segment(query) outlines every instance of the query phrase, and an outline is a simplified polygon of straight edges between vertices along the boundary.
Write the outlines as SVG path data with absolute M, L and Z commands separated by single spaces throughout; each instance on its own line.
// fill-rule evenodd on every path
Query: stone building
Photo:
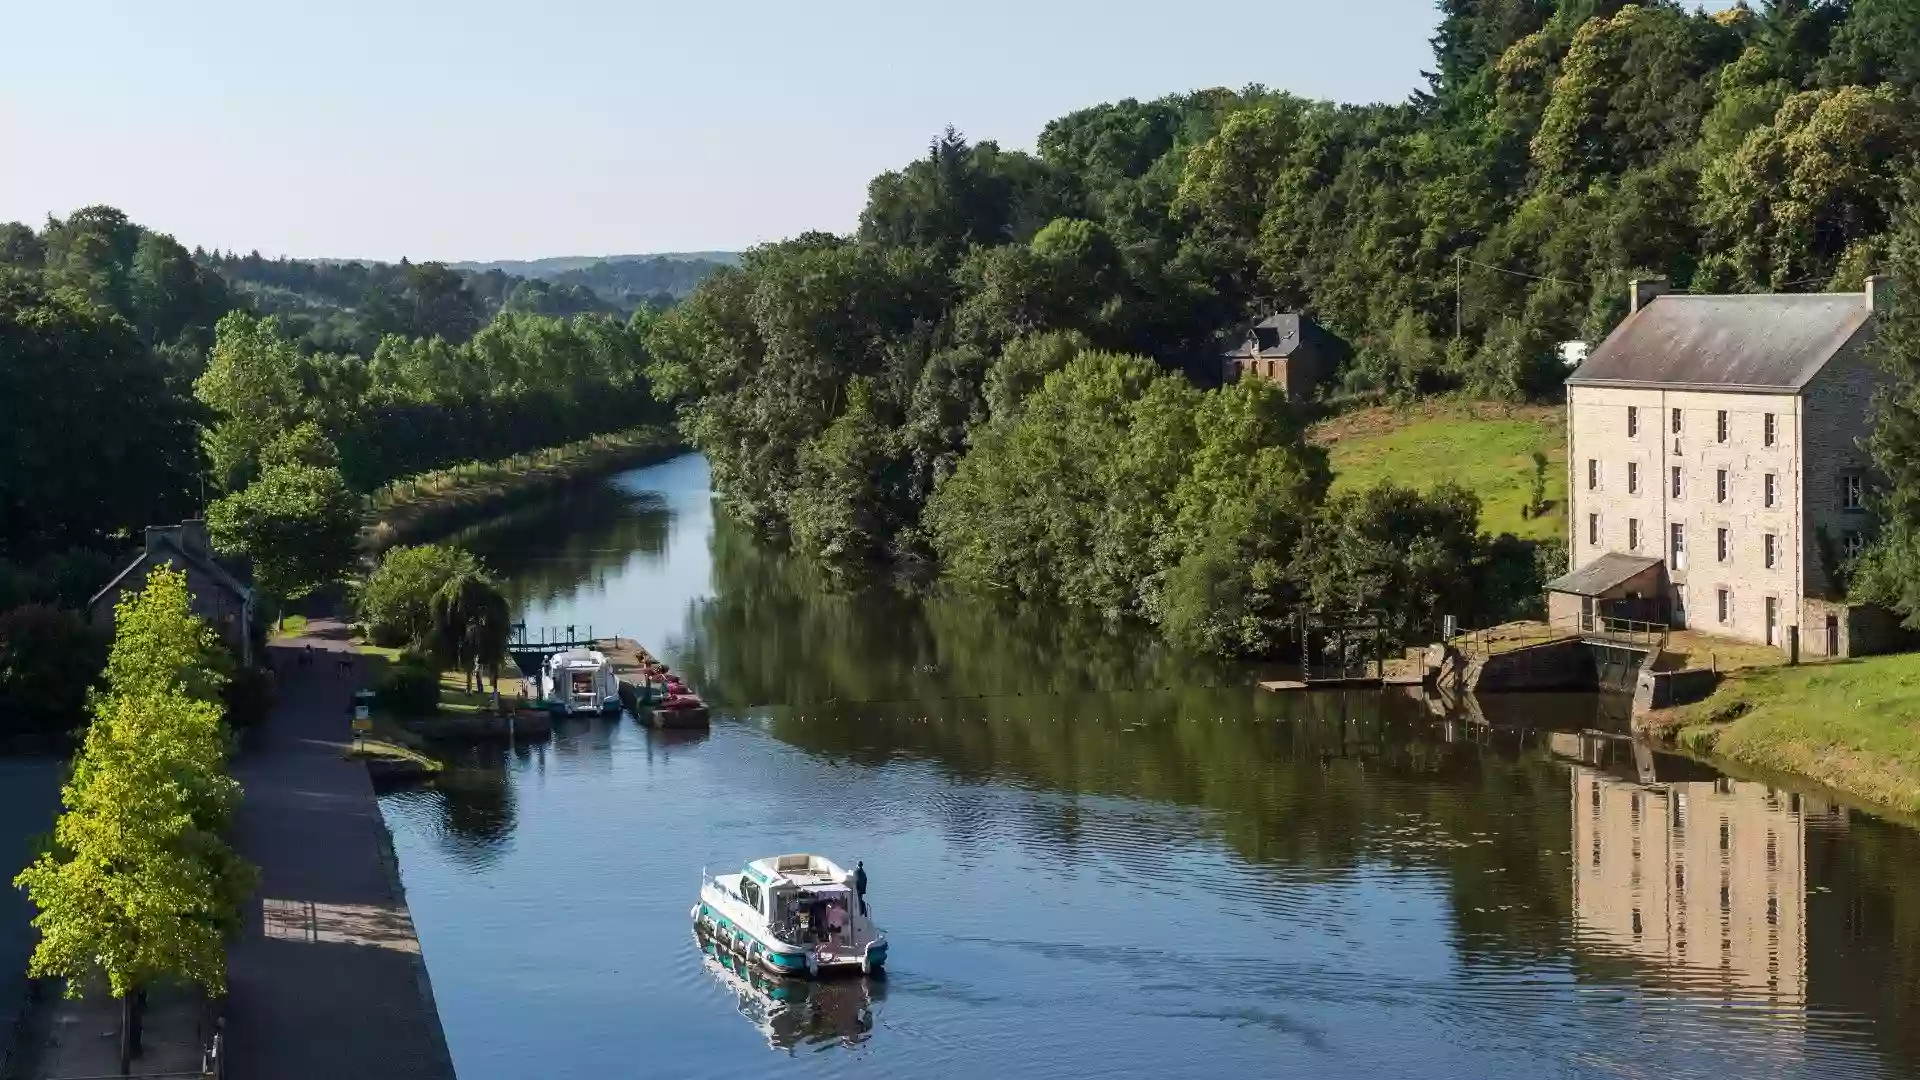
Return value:
M 1664 281 L 1636 281 L 1631 285 L 1630 314 L 1567 380 L 1570 555 L 1573 572 L 1548 584 L 1550 616 L 1557 621 L 1617 612 L 1817 656 L 1850 655 L 1886 648 L 1895 626 L 1885 612 L 1845 604 L 1833 575 L 1837 564 L 1864 544 L 1872 524 L 1865 505 L 1870 399 L 1884 377 L 1865 352 L 1890 295 L 1886 279 L 1868 278 L 1863 294 L 1669 295 Z
M 1252 327 L 1244 340 L 1224 354 L 1224 379 L 1229 383 L 1243 377 L 1260 377 L 1279 383 L 1291 401 L 1311 398 L 1316 386 L 1333 372 L 1339 361 L 1339 341 L 1316 324 L 1310 317 L 1297 313 L 1285 313 L 1271 316 Z
M 221 634 L 244 666 L 252 664 L 254 599 L 251 589 L 215 558 L 204 520 L 195 519 L 171 526 L 148 527 L 143 550 L 120 573 L 87 602 L 88 620 L 95 626 L 111 632 L 117 601 L 123 592 L 141 590 L 154 566 L 167 565 L 185 573 L 193 611 Z

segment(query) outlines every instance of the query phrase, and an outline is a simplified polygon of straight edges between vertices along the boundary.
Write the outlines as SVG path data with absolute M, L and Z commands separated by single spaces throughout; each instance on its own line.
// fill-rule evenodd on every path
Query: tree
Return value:
M 1295 569 L 1307 602 L 1315 610 L 1331 612 L 1380 611 L 1393 644 L 1434 639 L 1447 613 L 1469 617 L 1479 611 L 1474 572 L 1479 554 L 1478 497 L 1449 481 L 1424 494 L 1385 481 L 1368 490 L 1338 494 L 1326 502 L 1300 547 Z
M 1778 288 L 1785 283 L 1831 276 L 1849 246 L 1885 232 L 1899 203 L 1900 181 L 1920 159 L 1920 132 L 1911 105 L 1888 89 L 1846 88 L 1798 93 L 1783 103 L 1771 123 L 1753 131 L 1735 152 L 1714 161 L 1703 175 L 1700 213 L 1709 239 L 1743 287 Z
M 247 487 L 212 504 L 206 520 L 214 543 L 222 552 L 248 555 L 253 561 L 256 583 L 267 593 L 282 600 L 294 600 L 341 579 L 352 561 L 360 526 L 360 501 L 345 486 L 339 470 L 303 464 L 288 464 L 271 468 Z
M 304 419 L 306 400 L 300 376 L 301 358 L 295 345 L 281 334 L 278 321 L 272 318 L 256 318 L 243 312 L 232 312 L 220 320 L 215 329 L 215 342 L 207 368 L 194 383 L 195 398 L 221 418 L 205 434 L 206 450 L 215 477 L 224 490 L 237 491 L 258 476 L 259 457 L 268 444 Z
M 1890 242 L 1888 264 L 1894 301 L 1877 328 L 1873 348 L 1877 360 L 1894 382 L 1876 401 L 1869 449 L 1881 477 L 1873 504 L 1879 532 L 1853 566 L 1849 588 L 1856 599 L 1883 605 L 1903 616 L 1904 626 L 1920 630 L 1920 183 L 1908 182 L 1906 203 Z
M 91 304 L 76 288 L 49 288 L 36 276 L 0 270 L 0 551 L 27 558 L 70 548 L 107 545 L 111 538 L 159 521 L 178 520 L 198 502 L 200 463 L 192 411 L 169 386 L 167 372 L 124 320 Z
M 406 645 L 422 650 L 432 646 L 436 631 L 431 605 L 433 598 L 450 579 L 482 571 L 477 559 L 470 553 L 454 546 L 428 545 L 390 547 L 382 556 L 379 564 L 356 591 L 357 611 L 376 643 L 389 646 Z
M 432 596 L 429 607 L 434 627 L 435 652 L 442 662 L 458 666 L 467 677 L 467 689 L 471 691 L 476 670 L 491 676 L 497 693 L 500 665 L 511 637 L 511 612 L 504 595 L 478 565 L 460 566 Z
M 123 596 L 116 611 L 116 638 L 107 669 L 107 692 L 94 703 L 94 719 L 62 795 L 64 811 L 56 823 L 53 848 L 15 878 L 38 910 L 34 922 L 40 933 L 29 969 L 36 976 L 65 978 L 67 995 L 77 997 L 100 985 L 123 1002 L 122 1072 L 139 1046 L 136 1001 L 140 988 L 162 978 L 184 978 L 217 995 L 225 989 L 226 938 L 241 927 L 241 904 L 253 885 L 254 873 L 221 838 L 238 800 L 238 787 L 225 772 L 227 740 L 217 695 L 224 680 L 215 663 L 221 651 L 214 633 L 192 615 L 184 573 L 156 568 L 142 591 Z

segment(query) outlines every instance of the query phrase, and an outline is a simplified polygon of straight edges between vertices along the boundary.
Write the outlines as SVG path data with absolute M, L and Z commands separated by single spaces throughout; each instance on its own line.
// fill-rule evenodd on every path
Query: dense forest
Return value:
M 1476 619 L 1504 615 L 1565 554 L 1478 535 L 1475 497 L 1453 488 L 1422 495 L 1388 488 L 1329 500 L 1324 459 L 1302 441 L 1304 403 L 1284 403 L 1259 384 L 1217 388 L 1221 346 L 1270 309 L 1305 311 L 1352 346 L 1318 408 L 1360 395 L 1400 399 L 1446 392 L 1514 400 L 1557 393 L 1559 341 L 1598 341 L 1624 313 L 1628 280 L 1657 274 L 1690 291 L 1859 289 L 1869 271 L 1893 269 L 1920 143 L 1920 0 L 1787 0 L 1702 13 L 1674 3 L 1597 0 L 1443 0 L 1428 88 L 1402 103 L 1341 106 L 1253 86 L 1094 106 L 1050 122 L 1030 155 L 948 131 L 918 160 L 874 180 L 854 234 L 809 234 L 754 250 L 662 317 L 650 339 L 656 384 L 678 402 L 684 431 L 708 456 L 728 510 L 834 565 L 930 566 L 987 588 L 1150 622 L 1190 644 L 1226 652 L 1267 652 L 1299 608 L 1389 607 L 1401 638 L 1428 633 L 1441 610 Z
M 660 413 L 645 376 L 645 339 L 657 313 L 646 306 L 623 318 L 604 305 L 559 315 L 521 309 L 513 290 L 488 292 L 489 276 L 470 277 L 431 263 L 374 269 L 355 264 L 261 263 L 285 294 L 336 302 L 379 336 L 347 335 L 332 349 L 268 303 L 245 280 L 110 208 L 93 206 L 35 229 L 0 224 L 0 508 L 0 612 L 26 601 L 77 605 L 108 579 L 114 562 L 145 526 L 206 513 L 218 539 L 249 553 L 270 529 L 311 540 L 312 561 L 263 568 L 283 598 L 322 580 L 358 525 L 357 497 L 388 480 L 464 461 L 502 458 L 648 422 Z

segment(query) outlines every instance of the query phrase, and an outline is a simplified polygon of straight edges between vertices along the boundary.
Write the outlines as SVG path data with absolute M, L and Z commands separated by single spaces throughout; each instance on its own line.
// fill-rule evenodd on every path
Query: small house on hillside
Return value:
M 1263 378 L 1281 384 L 1290 400 L 1304 400 L 1311 397 L 1315 387 L 1332 373 L 1339 360 L 1340 341 L 1320 327 L 1308 316 L 1298 313 L 1284 313 L 1270 316 L 1251 327 L 1244 340 L 1224 354 L 1224 380 L 1231 382 L 1243 377 Z
M 204 520 L 193 519 L 176 525 L 148 527 L 143 550 L 113 579 L 87 602 L 88 621 L 102 630 L 111 632 L 117 602 L 123 592 L 141 590 L 153 568 L 165 564 L 185 573 L 194 613 L 220 632 L 243 665 L 252 664 L 252 626 L 255 606 L 252 590 L 215 558 Z
M 1566 381 L 1572 572 L 1548 584 L 1550 610 L 1556 618 L 1614 615 L 1663 622 L 1815 656 L 1846 656 L 1882 650 L 1893 642 L 1894 624 L 1886 612 L 1845 602 L 1840 571 L 1871 537 L 1866 491 L 1873 465 L 1865 449 L 1873 394 L 1886 378 L 1865 351 L 1888 304 L 1888 281 L 1869 277 L 1862 292 L 1847 294 L 1669 295 L 1664 280 L 1633 281 L 1628 315 Z

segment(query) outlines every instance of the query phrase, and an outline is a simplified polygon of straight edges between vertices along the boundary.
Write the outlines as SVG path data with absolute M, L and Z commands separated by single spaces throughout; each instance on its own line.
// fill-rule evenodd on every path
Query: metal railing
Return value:
M 1579 639 L 1659 652 L 1665 649 L 1670 632 L 1669 624 L 1593 613 L 1576 615 L 1546 622 L 1511 623 L 1485 629 L 1461 632 L 1448 642 L 1466 656 L 1482 658 L 1568 639 Z

